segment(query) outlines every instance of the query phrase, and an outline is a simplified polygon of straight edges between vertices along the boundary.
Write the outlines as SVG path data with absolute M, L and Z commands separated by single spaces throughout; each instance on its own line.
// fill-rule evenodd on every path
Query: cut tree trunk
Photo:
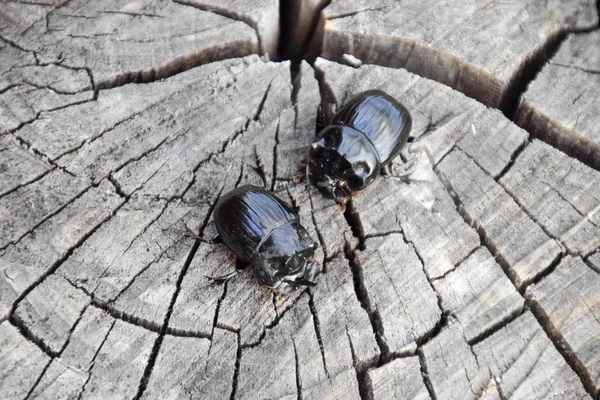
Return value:
M 597 130 L 600 58 L 597 8 L 590 0 L 502 3 L 463 2 L 270 0 L 233 1 L 177 0 L 128 1 L 48 0 L 32 2 L 7 1 L 0 4 L 0 347 L 0 394 L 7 399 L 102 398 L 477 399 L 600 398 L 600 141 Z M 402 102 L 413 116 L 410 149 L 417 166 L 407 181 L 382 176 L 350 203 L 345 213 L 305 182 L 293 182 L 315 134 L 317 105 L 334 111 L 358 92 L 380 88 Z M 210 245 L 185 235 L 186 230 L 210 239 L 217 233 L 211 214 L 220 196 L 244 184 L 263 186 L 293 206 L 318 247 L 316 257 L 322 267 L 315 286 L 283 298 L 260 285 L 249 270 L 220 285 L 205 278 L 234 271 L 236 258 L 224 245 Z

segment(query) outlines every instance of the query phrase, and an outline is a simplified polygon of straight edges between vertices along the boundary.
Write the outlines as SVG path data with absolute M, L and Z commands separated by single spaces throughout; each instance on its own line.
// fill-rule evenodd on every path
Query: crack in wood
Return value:
M 213 342 L 212 339 L 214 336 L 214 332 L 217 327 L 218 323 L 218 318 L 220 309 L 222 302 L 226 296 L 227 294 L 228 285 L 229 281 L 225 281 L 223 284 L 223 292 L 219 299 L 218 300 L 215 308 L 215 312 L 213 320 L 212 329 L 210 335 L 211 341 L 207 354 L 207 359 L 210 355 L 210 354 L 212 347 Z
M 127 84 L 142 84 L 149 83 L 165 79 L 206 64 L 227 59 L 240 58 L 252 53 L 245 50 L 242 43 L 233 42 L 198 51 L 192 52 L 186 55 L 178 57 L 168 62 L 157 67 L 151 68 L 146 70 L 132 71 L 116 75 L 109 79 L 98 82 L 96 88 L 98 91 L 123 86 Z
M 302 400 L 302 387 L 300 373 L 300 366 L 298 356 L 297 347 L 295 341 L 292 336 L 292 338 L 291 339 L 294 351 L 295 363 L 295 370 L 296 384 L 297 396 L 297 400 Z
M 579 359 L 570 345 L 565 339 L 562 334 L 554 324 L 544 309 L 530 292 L 526 291 L 524 296 L 527 304 L 540 325 L 557 350 L 565 360 L 581 381 L 586 391 L 596 400 L 600 395 L 600 389 L 596 387 L 594 380 L 584 363 Z
M 443 279 L 453 272 L 463 263 L 473 255 L 478 252 L 481 248 L 481 246 L 477 246 L 470 251 L 466 255 L 453 265 L 453 267 L 448 270 L 441 275 L 435 277 L 431 279 L 431 282 L 435 282 L 435 281 Z
M 111 219 L 116 213 L 126 202 L 125 201 L 119 205 L 106 217 L 79 239 L 74 246 L 70 247 L 56 262 L 51 265 L 49 269 L 23 291 L 15 300 L 11 306 L 8 315 L 9 320 L 13 316 L 16 308 L 27 295 L 28 295 L 49 276 L 53 274 L 73 253 L 78 248 L 95 232 L 105 223 Z M 33 228 L 26 234 L 21 237 L 23 237 L 32 232 L 40 225 L 44 222 L 42 221 Z M 61 209 L 52 215 L 56 214 L 70 203 L 76 199 L 64 205 Z M 95 186 L 90 186 L 87 190 Z M 0 251 L 5 250 L 2 247 Z
M 151 375 L 163 341 L 167 331 L 169 322 L 177 299 L 181 289 L 182 282 L 197 251 L 201 243 L 199 239 L 196 239 L 181 270 L 176 283 L 176 287 L 172 297 L 159 334 L 155 341 L 139 384 L 138 391 L 134 399 L 139 400 L 142 396 L 146 388 Z M 198 236 L 202 237 L 205 229 L 221 195 L 223 189 L 221 189 L 218 194 L 215 200 L 209 209 L 199 229 Z
M 113 318 L 144 329 L 156 333 L 160 334 L 162 330 L 162 326 L 153 321 L 148 320 L 119 310 L 113 306 L 108 302 L 104 302 L 95 297 L 94 293 L 89 291 L 84 287 L 78 285 L 73 282 L 67 277 L 61 275 L 70 285 L 76 289 L 83 291 L 90 299 L 90 304 L 94 307 L 105 312 Z M 212 336 L 201 332 L 182 330 L 168 327 L 166 331 L 167 335 L 179 337 L 191 337 L 211 340 Z
M 526 313 L 530 309 L 525 305 L 521 307 L 516 309 L 504 317 L 499 321 L 478 334 L 469 340 L 465 338 L 465 342 L 470 346 L 472 351 L 473 351 L 472 347 L 482 342 L 502 329 Z M 477 357 L 474 353 L 475 360 L 477 360 Z
M 419 347 L 417 350 L 418 359 L 421 367 L 420 370 L 424 384 L 431 399 L 434 400 L 438 400 L 433 386 L 428 374 L 425 357 L 423 350 Z
M 377 366 L 375 362 L 368 364 L 359 364 L 359 360 L 356 356 L 354 348 L 350 335 L 348 331 L 348 327 L 346 325 L 346 334 L 349 344 L 355 372 L 358 385 L 359 393 L 361 400 L 373 400 L 373 390 L 371 380 L 367 372 L 369 368 Z
M 309 308 L 312 315 L 313 323 L 316 336 L 320 351 L 323 365 L 326 375 L 330 380 L 330 375 L 327 366 L 325 351 L 320 327 L 320 323 L 314 301 L 313 295 L 310 289 L 308 290 L 309 300 Z
M 324 256 L 324 261 L 322 267 L 323 274 L 327 272 L 327 261 L 333 258 L 336 254 L 332 255 L 327 254 L 327 249 L 325 241 L 323 235 L 320 230 L 317 223 L 312 195 L 310 191 L 308 191 L 309 201 L 311 209 L 311 217 L 317 236 L 320 245 L 323 250 Z
M 111 332 L 116 323 L 116 318 L 112 323 L 102 341 L 94 354 L 94 355 L 90 363 L 88 370 L 88 376 L 82 387 L 77 399 L 80 400 L 83 394 L 84 393 L 88 383 L 91 378 L 91 373 L 95 365 L 96 358 L 103 347 Z
M 356 253 L 349 242 L 345 239 L 344 252 L 353 276 L 354 288 L 357 299 L 361 306 L 366 312 L 369 318 L 376 341 L 380 351 L 378 363 L 383 363 L 387 361 L 391 353 L 389 346 L 386 341 L 383 323 L 379 311 L 372 306 L 367 289 L 365 285 L 362 269 Z
M 68 345 L 71 339 L 72 334 L 80 322 L 85 312 L 91 304 L 87 303 L 82 309 L 77 319 L 70 329 L 68 333 L 67 339 L 59 351 L 52 355 L 50 360 L 44 368 L 38 378 L 28 392 L 25 398 L 26 400 L 31 396 L 35 389 L 42 379 L 50 366 L 54 361 L 56 359 L 60 357 Z M 43 342 L 40 338 L 39 340 Z
M 343 214 L 346 221 L 351 229 L 353 236 L 358 239 L 358 247 L 361 251 L 366 249 L 366 242 L 365 231 L 358 211 L 353 200 L 351 199 L 346 203 L 346 207 Z
M 267 188 L 267 184 L 266 175 L 264 169 L 264 165 L 261 160 L 258 154 L 257 150 L 257 146 L 255 144 L 254 148 L 254 152 L 253 156 L 254 156 L 255 165 L 251 166 L 253 170 L 254 170 L 261 180 L 264 188 L 266 189 Z
M 273 154 L 272 175 L 272 179 L 270 189 L 272 191 L 274 190 L 276 181 L 277 181 L 277 160 L 278 162 L 277 151 L 278 146 L 280 143 L 280 136 L 279 138 L 280 130 L 280 119 L 278 119 L 275 135 L 275 144 L 273 147 Z
M 545 65 L 553 58 L 571 30 L 562 28 L 555 32 L 549 36 L 540 48 L 534 51 L 519 68 L 519 69 L 511 78 L 505 88 L 497 108 L 509 119 L 514 121 L 518 107 L 526 90 L 529 85 L 536 77 Z
M 445 178 L 441 172 L 434 168 L 434 171 L 438 176 L 453 200 L 458 211 L 468 225 L 474 228 L 479 235 L 482 243 L 490 252 L 494 257 L 503 270 L 506 275 L 525 300 L 525 304 L 532 313 L 556 349 L 576 375 L 579 377 L 585 390 L 594 398 L 598 395 L 598 391 L 588 370 L 553 323 L 543 308 L 530 292 L 504 257 L 495 244 L 489 237 L 483 227 L 474 219 L 469 214 L 464 208 L 459 196 L 453 188 L 449 180 Z M 560 255 L 554 262 L 559 263 Z
M 241 347 L 243 349 L 254 348 L 260 345 L 266 336 L 267 332 L 273 329 L 278 325 L 281 320 L 287 313 L 289 311 L 303 298 L 303 294 L 309 290 L 306 288 L 301 291 L 298 294 L 288 307 L 282 310 L 281 313 L 277 314 L 276 315 L 272 322 L 266 325 L 256 341 L 251 343 L 242 344 Z M 239 334 L 239 330 L 229 328 L 228 330 Z M 219 328 L 228 329 L 221 326 L 219 323 Z
M 262 55 L 267 55 L 263 46 L 263 39 L 259 31 L 257 23 L 248 16 L 242 13 L 236 12 L 227 8 L 214 5 L 204 4 L 199 0 L 171 0 L 175 3 L 195 8 L 221 16 L 233 20 L 242 22 L 254 30 L 257 38 L 259 53 Z M 277 58 L 277 55 L 271 55 L 271 57 Z
M 494 177 L 493 177 L 496 182 L 499 182 L 504 176 L 513 166 L 517 159 L 531 142 L 531 138 L 530 140 L 524 141 L 518 146 L 512 154 L 509 161 L 500 172 Z
M 56 169 L 56 166 L 50 166 L 49 168 L 38 175 L 25 182 L 21 183 L 20 184 L 1 193 L 0 194 L 0 199 L 18 190 L 36 182 L 40 180 L 50 173 Z
M 172 95 L 154 103 L 143 109 L 139 111 L 134 113 L 123 119 L 116 122 L 109 127 L 103 130 L 97 134 L 92 136 L 85 139 L 79 144 L 71 148 L 64 151 L 55 157 L 53 160 L 54 161 L 58 160 L 67 155 L 77 151 L 87 144 L 90 144 L 99 139 L 105 134 L 114 130 L 119 126 L 132 120 L 136 117 L 146 112 L 162 103 L 171 99 L 174 96 Z M 98 101 L 95 98 L 94 101 Z M 179 92 L 175 93 L 178 94 Z
M 232 389 L 230 395 L 230 400 L 235 400 L 235 395 L 236 395 L 239 376 L 240 366 L 242 354 L 241 336 L 239 332 L 236 332 L 237 336 L 237 343 L 236 360 L 234 366 L 234 372 L 232 382 Z

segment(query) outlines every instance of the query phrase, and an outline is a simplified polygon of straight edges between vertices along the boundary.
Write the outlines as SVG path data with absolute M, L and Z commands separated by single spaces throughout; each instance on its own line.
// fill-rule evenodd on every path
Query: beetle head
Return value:
M 266 286 L 276 289 L 283 294 L 289 294 L 304 287 L 314 285 L 314 280 L 320 269 L 319 264 L 314 261 L 314 253 L 318 246 L 310 237 L 307 231 L 298 223 L 283 225 L 276 229 L 260 248 L 252 263 L 254 273 L 258 280 Z
M 378 176 L 380 167 L 377 153 L 370 141 L 359 131 L 350 127 L 334 126 L 333 125 L 324 129 L 318 139 L 311 145 L 310 154 L 310 160 L 307 166 L 307 175 L 312 184 L 327 197 L 333 198 L 340 203 L 350 198 L 355 193 L 365 188 Z

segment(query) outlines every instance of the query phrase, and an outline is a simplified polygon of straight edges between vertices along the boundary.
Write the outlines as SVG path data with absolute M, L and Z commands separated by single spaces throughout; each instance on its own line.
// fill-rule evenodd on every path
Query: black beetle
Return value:
M 408 140 L 412 124 L 411 115 L 405 107 L 383 91 L 371 90 L 356 95 L 346 104 L 339 109 L 327 124 L 320 110 L 317 125 L 318 135 L 316 141 L 311 146 L 305 173 L 313 185 L 326 196 L 335 199 L 343 209 L 346 202 L 373 182 L 384 168 L 399 154 Z
M 248 185 L 237 188 L 227 193 L 218 201 L 214 211 L 214 221 L 219 234 L 217 240 L 225 243 L 236 255 L 243 264 L 251 265 L 254 275 L 262 284 L 283 294 L 289 294 L 302 287 L 315 285 L 314 280 L 320 269 L 318 264 L 314 259 L 314 253 L 318 246 L 301 224 L 297 216 L 287 204 L 274 195 L 259 187 Z M 237 271 L 221 277 L 209 277 L 216 280 L 226 280 L 236 275 Z M 214 239 L 208 243 L 218 242 Z

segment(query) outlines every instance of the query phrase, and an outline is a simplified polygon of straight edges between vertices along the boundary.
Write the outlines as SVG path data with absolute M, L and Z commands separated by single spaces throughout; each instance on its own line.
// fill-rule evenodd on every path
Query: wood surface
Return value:
M 597 129 L 600 59 L 597 7 L 591 0 L 503 2 L 319 1 L 110 0 L 105 2 L 45 0 L 0 2 L 0 366 L 0 397 L 8 399 L 161 398 L 230 399 L 600 399 L 600 141 Z M 409 178 L 380 177 L 349 204 L 345 213 L 305 182 L 293 183 L 315 134 L 317 106 L 334 111 L 359 92 L 381 88 L 405 105 L 413 117 L 408 156 L 416 161 Z M 238 265 L 230 249 L 188 237 L 187 230 L 210 239 L 217 233 L 211 214 L 220 196 L 243 184 L 263 186 L 290 204 L 319 247 L 315 257 L 322 267 L 315 286 L 283 297 L 259 285 L 249 268 L 223 284 L 206 278 L 232 272 Z M 399 172 L 405 162 L 398 156 L 391 169 Z

